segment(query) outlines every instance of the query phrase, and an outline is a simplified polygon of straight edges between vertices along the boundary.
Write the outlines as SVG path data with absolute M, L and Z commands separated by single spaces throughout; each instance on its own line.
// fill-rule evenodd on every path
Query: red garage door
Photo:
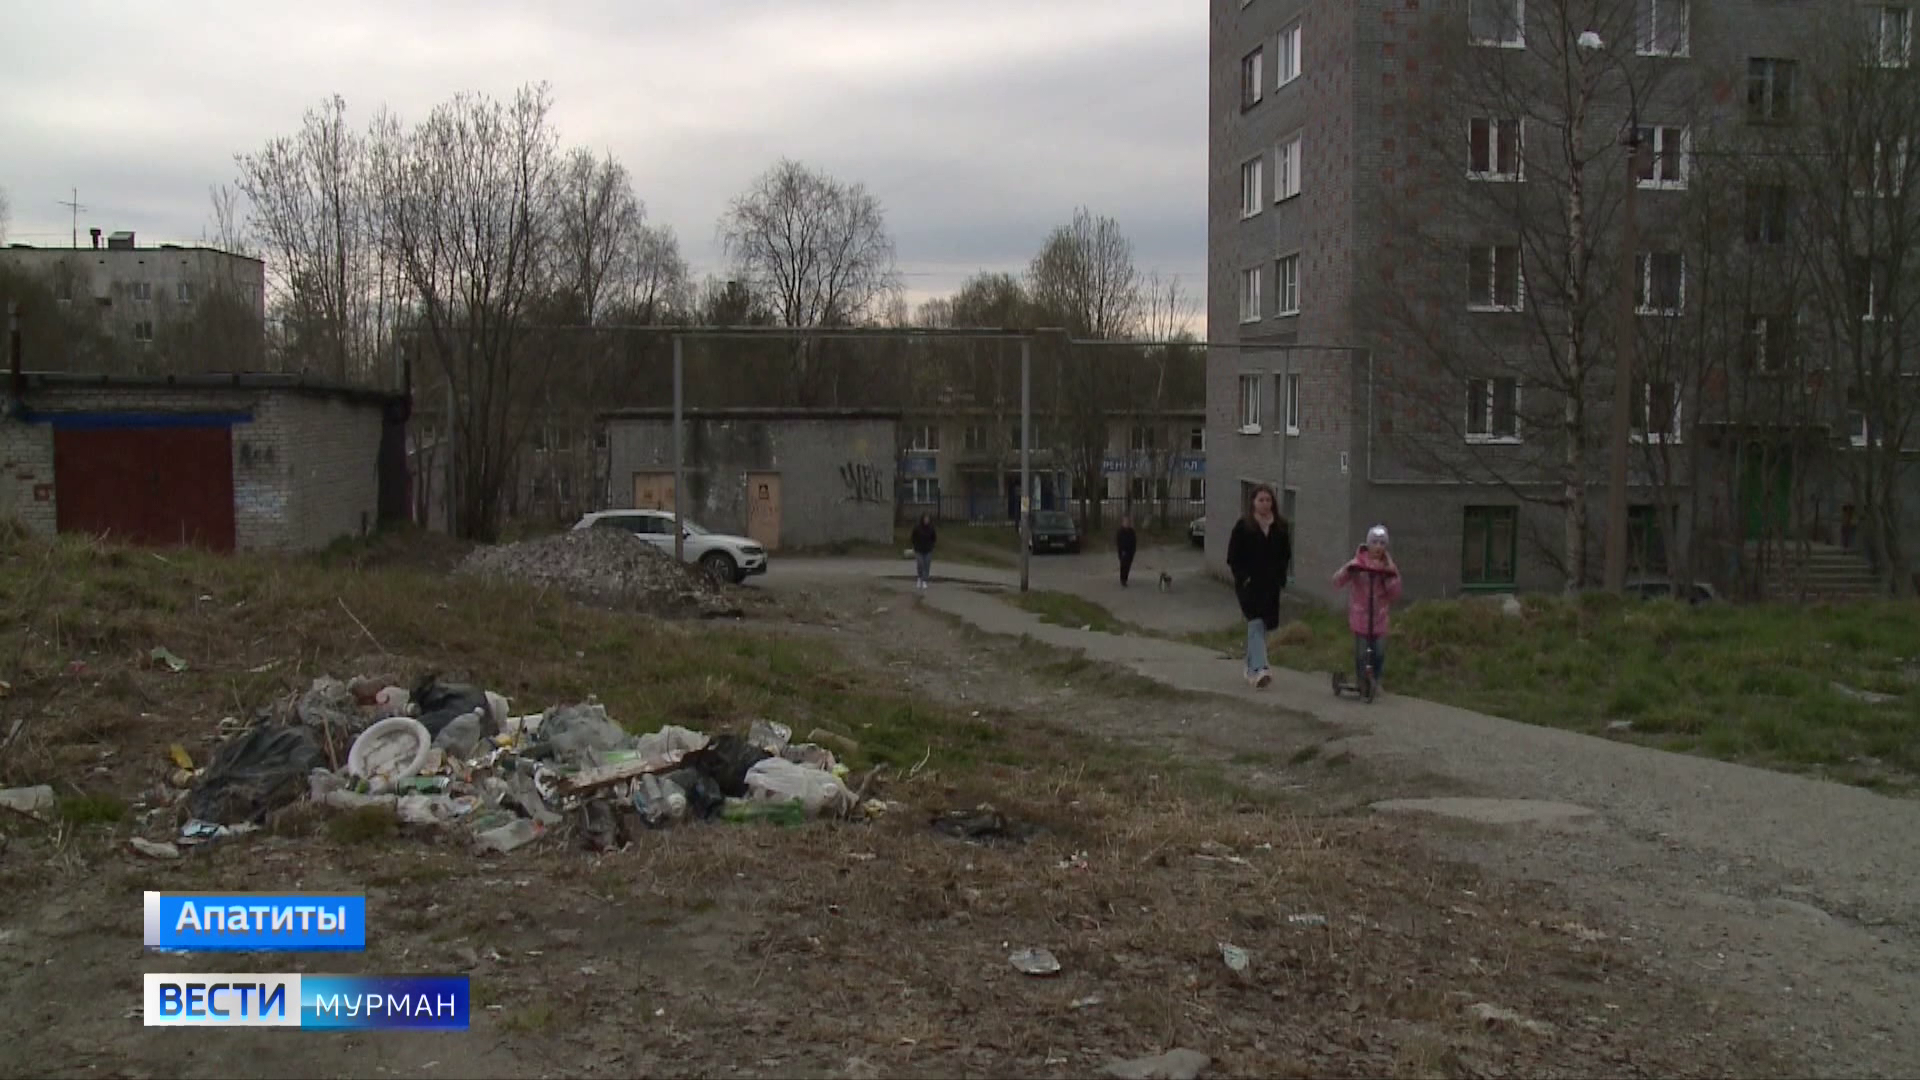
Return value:
M 122 542 L 161 545 L 191 545 L 228 553 L 236 546 L 231 431 L 226 427 L 55 429 L 56 516 L 58 531 L 103 534 Z

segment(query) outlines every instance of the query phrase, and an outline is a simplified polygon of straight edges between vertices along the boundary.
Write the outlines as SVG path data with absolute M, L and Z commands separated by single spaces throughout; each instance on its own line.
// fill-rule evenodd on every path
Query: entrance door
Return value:
M 1746 540 L 1757 540 L 1769 535 L 1785 536 L 1789 525 L 1792 481 L 1792 459 L 1785 449 L 1753 443 L 1747 447 L 1741 468 L 1740 487 Z
M 236 516 L 230 429 L 226 427 L 137 429 L 55 430 L 54 434 L 57 531 L 108 535 L 119 541 L 153 545 L 191 545 L 228 553 L 235 548 Z
M 635 472 L 634 477 L 634 509 L 662 510 L 670 513 L 674 511 L 675 494 L 674 475 L 670 472 Z
M 747 536 L 771 552 L 778 549 L 781 523 L 780 502 L 780 476 L 772 473 L 748 473 L 747 478 Z

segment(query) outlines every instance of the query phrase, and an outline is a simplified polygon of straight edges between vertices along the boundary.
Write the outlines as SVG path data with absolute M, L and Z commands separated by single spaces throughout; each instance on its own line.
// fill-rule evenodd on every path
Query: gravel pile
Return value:
M 456 573 L 508 580 L 559 590 L 576 599 L 599 606 L 669 617 L 739 617 L 742 611 L 707 576 L 692 567 L 676 563 L 673 558 L 624 530 L 593 528 L 572 531 L 532 540 L 477 549 L 462 562 Z

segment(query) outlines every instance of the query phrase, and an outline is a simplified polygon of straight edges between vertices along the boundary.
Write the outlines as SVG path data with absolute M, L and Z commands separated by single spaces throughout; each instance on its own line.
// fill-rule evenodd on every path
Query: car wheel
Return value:
M 702 558 L 699 564 L 716 586 L 737 583 L 738 569 L 732 558 L 723 552 L 712 552 Z

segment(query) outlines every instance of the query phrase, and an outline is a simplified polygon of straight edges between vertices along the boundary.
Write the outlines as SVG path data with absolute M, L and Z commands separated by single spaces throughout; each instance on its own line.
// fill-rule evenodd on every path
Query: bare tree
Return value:
M 603 313 L 612 293 L 626 292 L 628 271 L 637 265 L 636 251 L 644 225 L 645 207 L 634 193 L 626 168 L 610 156 L 601 159 L 582 147 L 571 152 L 558 168 L 555 197 L 555 282 L 571 321 L 594 323 Z
M 257 251 L 246 232 L 245 209 L 242 193 L 229 185 L 209 186 L 210 217 L 207 228 L 203 228 L 203 240 L 220 251 L 250 257 L 257 257 Z
M 5 243 L 7 236 L 7 232 L 10 220 L 10 206 L 8 194 L 5 188 L 0 188 L 0 243 Z
M 376 124 L 374 168 L 381 212 L 399 266 L 415 298 L 424 341 L 447 383 L 453 404 L 450 426 L 454 439 L 456 532 L 485 540 L 497 535 L 517 452 L 531 427 L 548 378 L 547 366 L 523 350 L 529 313 L 551 284 L 545 276 L 552 237 L 556 140 L 549 122 L 551 100 L 546 84 L 525 87 L 508 103 L 464 93 L 435 108 L 421 124 L 406 130 L 389 114 Z

